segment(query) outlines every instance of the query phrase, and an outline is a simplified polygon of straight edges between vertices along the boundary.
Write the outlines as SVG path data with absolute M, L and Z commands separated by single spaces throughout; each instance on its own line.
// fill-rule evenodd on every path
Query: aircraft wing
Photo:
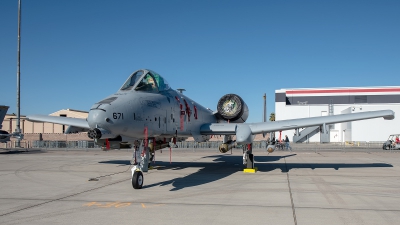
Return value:
M 307 118 L 294 119 L 270 122 L 250 123 L 211 123 L 202 125 L 200 131 L 201 135 L 236 135 L 238 143 L 239 142 L 247 143 L 251 139 L 251 135 L 277 131 L 290 130 L 292 129 L 326 125 L 353 121 L 369 119 L 382 117 L 388 120 L 394 119 L 394 112 L 391 110 L 382 110 L 378 111 L 373 111 L 357 113 L 343 114 L 328 116 L 313 117 Z
M 36 115 L 30 115 L 25 118 L 28 120 L 34 122 L 46 122 L 58 124 L 67 125 L 71 127 L 82 128 L 86 130 L 90 129 L 90 128 L 86 119 L 78 118 L 60 117 L 56 116 Z
M 5 116 L 9 107 L 8 106 L 0 105 L 0 129 L 2 128 L 2 124 Z

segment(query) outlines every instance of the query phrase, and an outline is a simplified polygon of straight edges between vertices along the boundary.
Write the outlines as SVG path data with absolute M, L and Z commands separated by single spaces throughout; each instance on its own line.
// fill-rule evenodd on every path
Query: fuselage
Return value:
M 93 105 L 89 111 L 88 122 L 91 129 L 99 128 L 106 131 L 107 134 L 101 138 L 114 138 L 118 136 L 140 139 L 148 137 L 162 138 L 181 137 L 198 136 L 201 125 L 205 123 L 213 123 L 217 121 L 211 110 L 207 109 L 184 95 L 170 88 L 160 87 L 161 83 L 160 78 L 165 87 L 166 81 L 162 78 L 156 76 L 153 71 L 145 70 L 141 70 L 140 77 L 135 78 L 136 82 L 127 89 L 125 85 L 116 93 Z M 137 88 L 144 79 L 150 80 L 149 75 L 154 79 L 153 88 Z M 129 78 L 127 82 L 129 82 L 138 71 Z

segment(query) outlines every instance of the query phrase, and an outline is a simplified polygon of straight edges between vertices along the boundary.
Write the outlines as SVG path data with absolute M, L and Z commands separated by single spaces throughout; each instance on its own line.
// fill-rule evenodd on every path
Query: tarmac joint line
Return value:
M 286 171 L 288 186 L 290 197 L 292 210 L 293 214 L 294 224 L 297 225 L 297 220 L 296 216 L 295 207 L 294 205 L 292 193 L 290 184 L 289 171 L 287 167 L 286 160 L 285 158 L 284 158 L 286 170 L 287 172 Z

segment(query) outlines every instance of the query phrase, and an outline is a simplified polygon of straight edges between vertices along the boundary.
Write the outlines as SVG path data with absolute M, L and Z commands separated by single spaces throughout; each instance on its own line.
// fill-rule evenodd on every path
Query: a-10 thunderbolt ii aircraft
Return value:
M 233 147 L 233 142 L 243 145 L 243 162 L 249 169 L 254 167 L 252 148 L 252 142 L 255 134 L 265 134 L 269 132 L 296 129 L 312 126 L 320 126 L 322 130 L 326 130 L 326 125 L 337 123 L 382 117 L 386 119 L 394 119 L 394 111 L 386 110 L 318 117 L 295 119 L 265 123 L 245 123 L 249 113 L 248 107 L 240 96 L 233 94 L 227 94 L 220 99 L 217 106 L 217 111 L 213 112 L 181 93 L 172 89 L 164 78 L 155 72 L 147 69 L 142 69 L 133 73 L 116 93 L 94 104 L 90 109 L 87 119 L 35 115 L 27 116 L 27 120 L 69 125 L 65 133 L 82 132 L 88 132 L 88 136 L 101 146 L 106 143 L 113 145 L 118 145 L 122 142 L 130 143 L 134 147 L 132 175 L 132 186 L 136 189 L 142 188 L 143 182 L 143 172 L 147 171 L 150 160 L 149 153 L 168 146 L 168 143 L 184 140 L 189 137 L 193 137 L 195 141 L 200 142 L 209 140 L 211 135 L 224 135 L 224 141 L 219 149 L 223 154 Z

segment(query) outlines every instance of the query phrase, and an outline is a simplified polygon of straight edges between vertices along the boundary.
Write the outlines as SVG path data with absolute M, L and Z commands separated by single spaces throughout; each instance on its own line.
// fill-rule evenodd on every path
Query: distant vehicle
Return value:
M 386 142 L 384 142 L 382 148 L 385 150 L 396 149 L 400 149 L 400 134 L 391 134 Z

